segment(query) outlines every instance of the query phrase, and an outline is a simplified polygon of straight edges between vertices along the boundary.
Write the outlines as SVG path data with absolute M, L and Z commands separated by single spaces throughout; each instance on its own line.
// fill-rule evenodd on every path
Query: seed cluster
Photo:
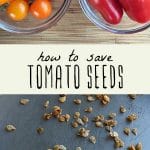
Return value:
M 84 137 L 85 138 L 89 136 L 90 132 L 90 130 L 83 128 L 79 128 L 77 135 L 81 137 Z
M 127 111 L 125 107 L 124 106 L 120 106 L 120 111 L 121 113 L 125 113 Z
M 44 113 L 43 118 L 45 120 L 50 120 L 52 118 L 57 118 L 59 122 L 69 122 L 70 119 L 70 115 L 68 114 L 62 114 L 62 110 L 60 106 L 53 106 L 52 111 L 53 112 L 48 113 Z
M 21 99 L 20 102 L 20 104 L 24 105 L 28 104 L 30 100 L 28 99 Z
M 108 134 L 108 135 L 114 142 L 114 147 L 117 148 L 121 148 L 125 146 L 125 142 L 120 137 L 118 132 L 114 130 L 114 127 L 117 127 L 118 123 L 117 118 L 117 113 L 113 112 L 111 112 L 108 114 L 104 116 L 103 114 L 99 114 L 95 116 L 89 118 L 88 115 L 93 112 L 93 107 L 91 106 L 87 107 L 82 111 L 86 113 L 86 115 L 82 115 L 82 114 L 83 113 L 78 111 L 71 115 L 72 114 L 66 113 L 68 114 L 63 114 L 63 109 L 59 106 L 54 106 L 50 107 L 49 103 L 50 103 L 47 99 L 43 104 L 44 108 L 46 108 L 47 112 L 50 108 L 52 110 L 51 111 L 44 113 L 42 117 L 45 121 L 51 120 L 53 118 L 58 120 L 58 122 L 69 122 L 73 128 L 77 128 L 77 136 L 87 139 L 90 143 L 94 144 L 98 141 L 94 135 L 91 135 L 92 132 L 87 128 L 89 121 L 93 122 L 96 128 L 101 128 L 105 129 Z M 102 105 L 108 105 L 111 101 L 110 96 L 105 94 L 100 94 L 95 96 L 89 95 L 87 95 L 87 102 L 93 102 L 97 100 L 99 100 L 100 101 Z M 132 134 L 136 136 L 138 134 L 138 130 L 139 129 L 135 128 L 124 127 L 123 131 L 125 135 L 130 136 L 128 135 Z M 125 118 L 129 123 L 134 121 L 138 119 L 138 118 L 137 114 L 133 113 L 131 113 Z M 142 150 L 142 143 L 139 143 L 135 145 L 133 144 L 131 145 L 126 149 L 131 150 Z M 53 146 L 53 148 L 49 148 L 48 150 L 67 150 L 67 146 L 56 144 L 58 145 Z M 5 126 L 5 130 L 8 132 L 16 131 L 16 127 L 13 125 L 9 124 Z M 59 95 L 59 97 L 58 101 L 61 103 L 65 103 L 67 99 L 67 95 Z M 38 127 L 36 130 L 39 135 L 44 134 L 45 130 L 43 127 Z M 119 109 L 120 113 L 126 113 L 127 111 L 128 110 L 124 107 L 126 106 L 121 105 Z M 21 99 L 20 102 L 21 105 L 25 105 L 29 103 L 29 99 Z M 73 102 L 74 104 L 79 105 L 82 103 L 81 99 L 74 99 Z M 128 98 L 136 100 L 136 96 L 130 94 Z M 80 147 L 76 147 L 75 150 L 82 150 L 82 148 Z
M 40 127 L 38 128 L 37 129 L 37 133 L 39 134 L 43 134 L 44 132 L 44 128 Z
M 139 144 L 133 145 L 133 144 L 128 147 L 128 150 L 142 150 L 142 143 L 137 143 Z
M 84 111 L 88 113 L 92 113 L 93 109 L 93 107 L 88 107 L 87 109 L 86 107 Z
M 101 94 L 97 95 L 97 97 L 101 102 L 103 105 L 106 105 L 110 103 L 110 97 L 108 95 L 104 94 Z
M 128 127 L 124 128 L 124 133 L 129 136 L 132 131 L 132 134 L 136 136 L 138 132 L 137 128 L 129 129 L 131 128 Z
M 81 147 L 76 147 L 76 149 L 74 150 L 82 150 Z
M 90 135 L 89 140 L 91 143 L 96 144 L 96 137 L 95 136 L 91 136 Z
M 64 95 L 60 95 L 59 100 L 60 103 L 62 103 L 66 102 L 67 96 L 63 94 Z
M 49 100 L 45 101 L 44 106 L 46 108 L 50 107 L 49 106 L 49 101 L 47 101 Z
M 13 125 L 7 125 L 6 124 L 5 129 L 7 132 L 11 132 L 16 130 L 16 127 Z
M 130 128 L 126 127 L 125 129 L 124 127 L 124 133 L 129 136 L 131 132 Z
M 136 94 L 130 94 L 128 95 L 131 100 L 135 100 L 136 98 Z
M 82 101 L 79 99 L 74 99 L 74 103 L 78 105 L 80 105 Z
M 130 122 L 134 121 L 139 117 L 135 114 L 130 114 L 127 118 L 128 121 Z
M 87 96 L 87 101 L 90 102 L 96 101 L 95 100 L 94 96 L 90 95 Z
M 56 145 L 51 149 L 47 149 L 50 150 L 67 150 L 67 148 L 63 145 Z

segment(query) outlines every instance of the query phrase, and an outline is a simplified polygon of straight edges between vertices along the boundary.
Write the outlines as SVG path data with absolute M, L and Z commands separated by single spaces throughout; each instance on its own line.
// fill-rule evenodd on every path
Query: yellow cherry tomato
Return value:
M 29 6 L 27 2 L 28 1 L 22 0 L 13 0 L 13 2 L 12 0 L 7 8 L 7 13 L 9 17 L 13 20 L 18 21 L 20 21 L 26 18 L 28 14 Z
M 6 3 L 9 3 L 9 0 L 0 0 L 0 5 L 2 5 Z

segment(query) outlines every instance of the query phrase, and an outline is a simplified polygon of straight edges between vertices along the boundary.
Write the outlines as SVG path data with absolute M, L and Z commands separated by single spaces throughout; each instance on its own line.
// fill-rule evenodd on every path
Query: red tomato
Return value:
M 26 18 L 28 14 L 28 7 L 29 9 L 28 3 L 24 0 L 14 0 L 12 1 L 11 1 L 7 8 L 7 13 L 10 18 L 16 21 L 20 21 Z
M 119 0 L 121 4 L 125 10 L 128 16 L 132 19 L 140 23 L 145 23 L 149 21 L 150 21 L 150 0 Z
M 88 0 L 91 6 L 100 13 L 107 22 L 111 24 L 116 24 L 120 23 L 121 20 L 123 15 L 123 11 L 121 6 L 118 1 L 119 0 Z
M 31 14 L 35 17 L 39 19 L 45 19 L 49 17 L 51 15 L 52 11 L 52 6 L 50 1 L 48 0 L 35 0 L 31 5 L 30 10 Z

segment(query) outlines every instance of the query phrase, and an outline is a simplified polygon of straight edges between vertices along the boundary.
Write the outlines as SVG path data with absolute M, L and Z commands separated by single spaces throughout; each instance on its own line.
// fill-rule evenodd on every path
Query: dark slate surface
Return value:
M 75 146 L 81 146 L 83 150 L 113 150 L 113 142 L 106 135 L 107 132 L 103 129 L 95 128 L 94 124 L 91 122 L 88 123 L 87 128 L 91 130 L 91 135 L 95 135 L 97 139 L 97 143 L 94 145 L 90 143 L 87 139 L 80 138 L 75 135 L 77 129 L 72 128 L 69 123 L 60 123 L 55 119 L 46 122 L 41 119 L 42 114 L 46 111 L 43 107 L 43 102 L 46 100 L 50 100 L 50 106 L 59 105 L 63 108 L 63 113 L 72 113 L 76 111 L 82 112 L 82 115 L 85 114 L 83 110 L 88 106 L 93 106 L 94 112 L 88 115 L 91 118 L 100 113 L 106 115 L 110 112 L 117 112 L 117 120 L 119 123 L 115 130 L 119 132 L 127 147 L 131 143 L 135 144 L 140 141 L 144 144 L 144 150 L 149 150 L 150 144 L 150 96 L 144 95 L 138 96 L 136 101 L 132 101 L 125 95 L 115 95 L 111 96 L 112 102 L 108 106 L 104 107 L 99 104 L 99 101 L 88 103 L 85 96 L 71 95 L 67 97 L 67 103 L 61 104 L 57 101 L 59 96 L 57 95 L 9 95 L 10 96 L 1 95 L 0 98 L 0 150 L 46 150 L 56 144 L 61 144 L 66 145 L 69 150 L 75 150 Z M 131 134 L 129 137 L 124 135 L 122 129 L 128 126 L 132 128 L 137 127 L 139 131 L 138 137 Z M 130 124 L 125 121 L 125 117 L 132 112 L 136 113 L 140 116 L 138 120 Z M 6 124 L 14 124 L 17 128 L 16 132 L 11 133 L 7 133 L 4 129 Z M 20 105 L 18 101 L 22 98 L 27 98 L 31 100 L 29 104 L 25 106 Z M 43 135 L 39 135 L 35 132 L 37 127 L 45 127 L 45 132 Z M 128 111 L 124 114 L 119 113 L 119 105 L 125 105 Z M 74 105 L 73 100 L 74 98 L 78 98 L 82 99 L 82 103 L 80 106 Z M 47 111 L 51 111 L 49 108 Z

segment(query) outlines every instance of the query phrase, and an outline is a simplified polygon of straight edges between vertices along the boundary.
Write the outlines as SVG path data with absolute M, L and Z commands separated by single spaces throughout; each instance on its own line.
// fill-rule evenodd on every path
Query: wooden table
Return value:
M 131 35 L 116 35 L 103 30 L 100 30 L 88 20 L 82 11 L 77 0 L 72 0 L 72 3 L 68 11 L 62 19 L 58 22 L 57 26 L 51 28 L 41 33 L 36 34 L 32 35 L 13 35 L 5 31 L 0 30 L 0 42 L 1 44 L 10 43 L 25 43 L 23 44 L 30 43 L 47 43 L 45 44 L 52 43 L 149 43 L 150 41 L 150 30 L 147 30 L 143 32 L 137 34 Z

